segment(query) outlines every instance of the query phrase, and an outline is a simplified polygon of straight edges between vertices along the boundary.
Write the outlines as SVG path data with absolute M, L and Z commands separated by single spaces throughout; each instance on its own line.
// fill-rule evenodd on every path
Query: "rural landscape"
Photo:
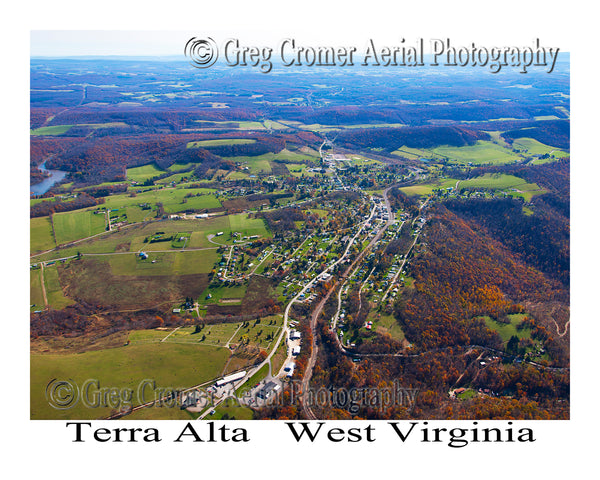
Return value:
M 257 419 L 568 419 L 570 414 L 570 76 L 567 54 L 550 74 L 533 70 L 524 75 L 508 69 L 497 74 L 466 68 L 443 69 L 293 68 L 270 74 L 217 66 L 200 71 L 181 58 L 30 58 L 30 419 Z M 77 389 L 77 399 L 61 397 L 66 386 Z

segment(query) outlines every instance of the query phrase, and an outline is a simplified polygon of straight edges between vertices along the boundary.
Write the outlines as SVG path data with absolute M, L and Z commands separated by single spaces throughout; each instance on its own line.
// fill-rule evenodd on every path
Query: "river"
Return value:
M 30 185 L 31 195 L 41 195 L 45 193 L 56 183 L 61 181 L 66 176 L 68 172 L 59 170 L 49 170 L 45 168 L 45 161 L 37 167 L 43 172 L 47 172 L 51 175 L 39 183 L 34 185 Z

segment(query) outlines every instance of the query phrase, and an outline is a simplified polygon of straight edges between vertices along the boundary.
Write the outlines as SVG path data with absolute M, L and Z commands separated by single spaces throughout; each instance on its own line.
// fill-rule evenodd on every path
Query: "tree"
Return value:
M 515 335 L 513 335 L 509 340 L 507 344 L 506 349 L 507 353 L 513 354 L 516 355 L 519 353 L 519 338 Z

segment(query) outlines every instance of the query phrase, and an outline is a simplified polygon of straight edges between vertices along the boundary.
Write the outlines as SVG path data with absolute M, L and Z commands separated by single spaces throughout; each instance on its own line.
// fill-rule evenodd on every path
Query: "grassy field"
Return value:
M 155 343 L 162 343 L 193 344 L 198 346 L 217 347 L 224 347 L 233 337 L 241 323 L 221 323 L 223 324 L 205 325 L 198 333 L 194 333 L 196 328 L 192 326 L 177 329 L 161 330 L 146 330 L 132 331 L 129 338 L 132 345 Z
M 413 148 L 405 146 L 403 146 L 398 149 L 390 153 L 409 159 L 416 160 L 421 158 L 425 158 L 427 159 L 431 158 L 435 158 L 439 159 L 443 157 L 433 154 L 430 150 Z
M 220 208 L 221 204 L 217 198 L 213 195 L 215 189 L 197 188 L 159 188 L 137 193 L 134 198 L 128 194 L 114 195 L 106 198 L 106 202 L 102 206 L 110 209 L 126 207 L 138 207 L 143 204 L 155 205 L 160 202 L 163 206 L 165 213 L 178 213 L 189 209 L 196 210 L 200 210 L 216 208 Z
M 30 135 L 61 135 L 67 132 L 73 125 L 57 125 L 55 126 L 51 126 L 41 127 L 30 131 Z
M 95 214 L 90 210 L 75 210 L 70 212 L 58 213 L 53 216 L 54 231 L 56 236 L 56 243 L 61 244 L 88 237 L 105 231 L 106 222 L 106 218 L 104 214 Z
M 53 238 L 52 229 L 52 224 L 48 216 L 44 217 L 30 218 L 30 251 L 34 252 L 47 250 L 55 247 L 56 245 Z
M 450 178 L 451 179 L 444 179 L 436 181 L 423 184 L 410 186 L 406 187 L 402 187 L 399 189 L 407 195 L 412 196 L 423 195 L 427 195 L 431 194 L 435 190 L 440 189 L 444 190 L 450 187 L 455 187 L 458 180 Z
M 507 324 L 496 321 L 487 316 L 483 317 L 487 327 L 498 332 L 503 342 L 507 342 L 513 335 L 518 337 L 519 339 L 526 338 L 530 338 L 531 334 L 531 329 L 525 328 L 520 330 L 516 328 L 526 315 L 520 314 L 514 314 L 508 316 L 511 322 Z
M 187 148 L 199 148 L 216 146 L 229 145 L 241 145 L 252 144 L 256 143 L 256 139 L 244 138 L 237 138 L 233 139 L 223 139 L 205 140 L 190 142 L 187 144 Z
M 44 306 L 44 302 L 42 289 L 41 284 L 41 269 L 37 268 L 38 269 L 30 269 L 30 304 L 34 306 L 31 307 L 31 311 L 41 310 Z
M 208 235 L 224 232 L 223 236 L 215 237 L 215 241 L 221 244 L 233 244 L 234 237 L 230 237 L 230 233 L 235 231 L 239 232 L 244 236 L 258 235 L 265 238 L 271 236 L 262 219 L 248 218 L 248 214 L 242 214 L 212 217 L 204 219 L 190 219 L 168 220 L 124 228 L 119 231 L 114 230 L 103 235 L 68 248 L 38 256 L 32 262 L 46 260 L 74 255 L 78 252 L 89 254 L 130 252 L 135 253 L 141 250 L 149 252 L 161 250 L 179 250 L 180 246 L 173 247 L 172 242 L 145 243 L 144 240 L 151 237 L 157 232 L 163 232 L 168 236 L 184 232 L 187 237 L 189 233 L 189 240 L 186 244 L 186 250 L 183 254 L 193 254 L 188 249 L 207 248 L 216 250 L 219 246 L 208 241 Z M 207 255 L 213 258 L 214 252 L 206 251 L 199 251 L 197 255 Z M 192 257 L 190 260 L 204 262 L 200 258 Z
M 146 378 L 155 382 L 156 388 L 187 388 L 218 377 L 230 354 L 229 349 L 207 346 L 199 347 L 195 344 L 163 343 L 138 344 L 78 354 L 56 355 L 49 354 L 41 355 L 32 354 L 30 358 L 31 362 L 31 419 L 92 419 L 106 417 L 111 411 L 110 407 L 89 408 L 81 400 L 70 409 L 58 410 L 53 408 L 46 398 L 46 387 L 52 379 L 65 380 L 72 380 L 81 390 L 87 380 L 97 380 L 88 391 L 92 394 L 98 390 L 97 385 L 101 388 L 116 388 L 120 393 L 130 389 L 133 405 L 139 404 L 140 400 L 153 401 L 154 388 L 141 389 L 138 399 L 138 387 Z M 120 403 L 125 405 L 128 395 L 124 395 Z M 88 405 L 94 401 L 93 395 L 88 395 L 90 401 Z
M 72 299 L 65 297 L 60 283 L 57 268 L 56 266 L 44 267 L 44 280 L 48 302 L 51 307 L 57 310 L 62 309 L 67 306 L 75 303 Z
M 448 158 L 450 163 L 466 164 L 471 163 L 475 165 L 490 164 L 507 164 L 518 160 L 521 158 L 509 150 L 489 141 L 485 141 L 479 140 L 475 145 L 459 147 L 444 146 L 438 147 L 432 150 L 434 153 Z
M 247 285 L 234 285 L 230 284 L 226 285 L 220 284 L 216 285 L 212 284 L 202 293 L 198 302 L 204 305 L 211 304 L 226 303 L 230 304 L 233 303 L 238 304 L 242 300 L 246 293 Z M 239 300 L 239 302 L 231 302 L 231 300 Z M 210 294 L 210 298 L 206 298 L 209 296 Z
M 373 321 L 373 327 L 379 334 L 389 334 L 394 339 L 400 342 L 405 341 L 405 335 L 401 327 L 396 319 L 393 315 L 378 314 L 373 311 L 368 315 L 368 320 Z
M 249 236 L 258 235 L 264 237 L 270 236 L 262 219 L 258 218 L 250 218 L 249 214 L 243 213 L 242 214 L 230 215 L 228 216 L 231 230 L 242 234 L 242 236 Z
M 30 131 L 30 135 L 61 135 L 67 132 L 70 128 L 75 126 L 80 127 L 87 127 L 96 129 L 101 128 L 122 127 L 126 127 L 127 124 L 120 122 L 107 122 L 109 123 L 91 124 L 65 125 L 60 125 L 41 127 Z
M 215 250 L 169 252 L 154 252 L 147 250 L 148 258 L 142 259 L 133 253 L 126 255 L 115 255 L 109 257 L 109 262 L 113 276 L 114 275 L 153 276 L 174 275 L 187 275 L 210 272 L 219 257 Z
M 241 163 L 249 168 L 249 174 L 272 173 L 271 162 L 275 161 L 290 162 L 306 162 L 313 163 L 317 157 L 313 155 L 299 151 L 292 151 L 285 149 L 277 153 L 268 153 L 257 156 L 247 156 L 225 157 L 224 158 L 233 162 Z M 286 164 L 287 168 L 290 169 L 290 165 Z
M 141 166 L 127 169 L 127 180 L 134 181 L 140 183 L 144 182 L 148 179 L 159 175 L 165 172 L 152 163 L 148 165 Z
M 560 158 L 568 155 L 568 153 L 554 147 L 546 145 L 534 139 L 525 137 L 513 140 L 513 147 L 522 150 L 526 150 L 530 154 L 535 155 L 539 155 L 550 154 L 556 157 Z
M 463 188 L 474 189 L 490 189 L 504 191 L 514 196 L 522 196 L 525 200 L 530 201 L 533 195 L 545 193 L 547 191 L 542 189 L 536 184 L 532 184 L 527 182 L 521 178 L 512 175 L 500 174 L 499 173 L 493 174 L 487 173 L 481 176 L 459 182 L 459 190 Z

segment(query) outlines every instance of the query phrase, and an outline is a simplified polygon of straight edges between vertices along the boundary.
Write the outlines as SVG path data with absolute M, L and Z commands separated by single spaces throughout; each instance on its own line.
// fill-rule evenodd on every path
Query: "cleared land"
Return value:
M 489 141 L 485 141 L 479 140 L 475 145 L 471 146 L 456 147 L 444 146 L 438 147 L 432 150 L 436 154 L 446 157 L 450 163 L 466 164 L 471 163 L 474 165 L 493 164 L 505 164 L 517 161 L 521 158 L 509 150 Z
M 228 145 L 241 145 L 252 144 L 256 143 L 256 139 L 216 139 L 212 140 L 205 140 L 190 142 L 187 144 L 187 148 L 197 148 L 217 146 Z
M 94 399 L 93 394 L 100 387 L 116 388 L 120 390 L 130 389 L 132 394 L 131 403 L 137 405 L 141 400 L 152 401 L 154 393 L 160 388 L 187 388 L 218 377 L 230 354 L 229 349 L 207 346 L 200 348 L 195 345 L 163 342 L 159 343 L 140 344 L 70 355 L 31 355 L 31 419 L 92 419 L 106 417 L 113 409 L 109 407 L 88 408 L 80 401 L 68 410 L 57 410 L 50 406 L 45 396 L 47 384 L 53 379 L 70 379 L 81 388 L 88 379 L 98 380 L 89 390 L 92 403 Z M 138 388 L 144 379 L 151 379 L 155 382 L 156 390 L 151 386 L 143 389 L 143 398 L 138 398 Z M 127 403 L 122 398 L 120 403 Z
M 165 172 L 152 163 L 148 165 L 141 166 L 127 169 L 127 179 L 134 182 L 142 183 L 151 178 L 159 175 Z
M 106 218 L 104 214 L 94 214 L 92 210 L 76 210 L 70 212 L 58 213 L 53 216 L 54 231 L 56 236 L 56 243 L 61 244 L 88 237 L 105 231 L 106 223 Z
M 48 250 L 55 247 L 56 245 L 53 238 L 52 229 L 52 225 L 49 217 L 44 217 L 30 218 L 30 251 L 32 252 Z

